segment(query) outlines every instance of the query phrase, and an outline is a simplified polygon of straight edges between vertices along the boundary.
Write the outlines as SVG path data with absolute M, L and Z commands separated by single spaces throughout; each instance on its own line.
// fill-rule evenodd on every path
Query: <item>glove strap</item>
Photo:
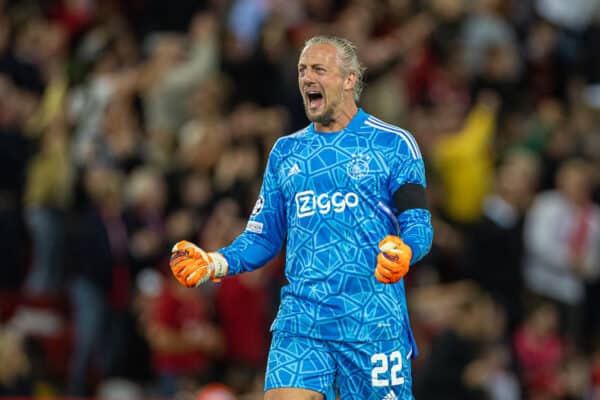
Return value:
M 218 279 L 223 277 L 227 275 L 228 269 L 228 262 L 220 253 L 216 252 L 210 252 L 209 255 L 212 260 L 212 264 L 214 268 L 214 272 L 211 278 L 214 279 Z

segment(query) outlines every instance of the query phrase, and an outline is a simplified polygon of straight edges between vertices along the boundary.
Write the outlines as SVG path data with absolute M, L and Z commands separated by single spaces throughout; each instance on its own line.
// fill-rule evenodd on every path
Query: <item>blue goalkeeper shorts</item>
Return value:
M 410 344 L 405 341 L 399 340 L 364 342 L 338 342 L 326 341 L 300 336 L 291 335 L 281 332 L 274 332 L 268 360 L 265 385 L 265 390 L 277 388 L 300 388 L 312 390 L 323 394 L 326 400 L 335 400 L 338 393 L 342 399 L 371 400 L 397 400 L 412 399 L 411 352 Z

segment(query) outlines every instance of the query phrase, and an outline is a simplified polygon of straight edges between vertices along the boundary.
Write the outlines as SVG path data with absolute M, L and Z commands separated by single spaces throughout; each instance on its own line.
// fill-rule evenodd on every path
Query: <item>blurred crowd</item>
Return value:
M 173 0 L 0 0 L 0 377 L 0 395 L 118 398 L 260 399 L 272 319 L 284 279 L 281 255 L 263 269 L 196 290 L 184 290 L 170 277 L 167 264 L 171 246 L 180 239 L 192 240 L 210 251 L 227 244 L 243 230 L 260 186 L 266 157 L 275 140 L 307 125 L 296 81 L 297 55 L 306 39 L 316 34 L 335 34 L 356 42 L 366 70 L 366 85 L 360 105 L 368 112 L 411 131 L 422 149 L 428 173 L 428 192 L 435 230 L 433 251 L 413 268 L 406 280 L 412 322 L 421 353 L 413 364 L 416 399 L 600 399 L 600 25 L 600 0 Z

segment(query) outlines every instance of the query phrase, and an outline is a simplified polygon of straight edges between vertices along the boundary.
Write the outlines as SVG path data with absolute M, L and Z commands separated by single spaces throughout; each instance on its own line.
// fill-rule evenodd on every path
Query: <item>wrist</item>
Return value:
M 222 278 L 226 276 L 228 271 L 228 263 L 224 256 L 217 252 L 210 252 L 209 255 L 212 261 L 213 266 L 213 270 L 212 279 L 217 279 Z

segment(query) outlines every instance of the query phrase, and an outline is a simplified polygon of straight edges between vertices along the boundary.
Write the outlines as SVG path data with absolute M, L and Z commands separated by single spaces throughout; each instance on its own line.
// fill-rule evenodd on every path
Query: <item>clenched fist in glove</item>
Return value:
M 216 252 L 206 252 L 190 242 L 184 240 L 177 243 L 173 248 L 169 264 L 172 272 L 179 283 L 187 287 L 196 287 L 204 283 L 209 280 L 218 280 L 227 274 L 228 264 L 225 258 L 220 254 Z
M 408 271 L 412 255 L 412 249 L 404 243 L 401 238 L 391 235 L 387 235 L 379 244 L 380 252 L 377 257 L 377 265 L 375 271 L 375 276 L 378 281 L 388 284 L 397 282 L 405 276 Z

